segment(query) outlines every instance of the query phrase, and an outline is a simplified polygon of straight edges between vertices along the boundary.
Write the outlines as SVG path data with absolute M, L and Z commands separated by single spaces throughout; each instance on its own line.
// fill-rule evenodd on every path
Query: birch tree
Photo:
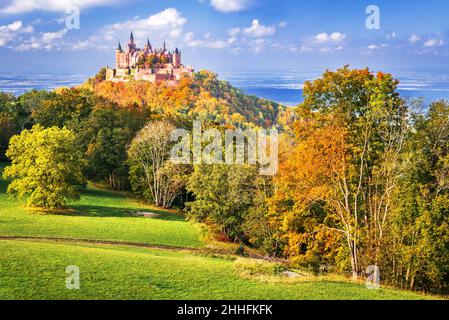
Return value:
M 148 123 L 137 135 L 133 140 L 128 150 L 128 154 L 130 165 L 130 178 L 133 189 L 142 195 L 148 200 L 152 200 L 156 206 L 167 208 L 171 206 L 176 197 L 181 193 L 185 186 L 186 181 L 190 168 L 186 165 L 175 165 L 169 161 L 170 151 L 173 144 L 171 141 L 171 134 L 176 128 L 172 125 L 166 122 L 157 121 Z

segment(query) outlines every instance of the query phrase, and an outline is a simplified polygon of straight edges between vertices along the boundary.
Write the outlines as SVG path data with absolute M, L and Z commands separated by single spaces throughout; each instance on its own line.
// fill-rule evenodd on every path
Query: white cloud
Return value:
M 101 6 L 105 6 L 123 2 L 123 0 L 56 0 L 10 0 L 9 2 L 0 8 L 0 13 L 7 14 L 16 14 L 30 12 L 38 10 L 41 11 L 45 11 L 64 12 L 69 8 L 75 6 L 79 7 L 81 9 L 90 7 Z
M 288 26 L 288 23 L 286 21 L 283 21 L 279 22 L 278 26 L 281 28 L 284 28 Z
M 67 28 L 66 30 L 65 28 L 61 30 L 56 32 L 49 32 L 43 33 L 41 38 L 42 42 L 47 43 L 51 43 L 64 37 L 64 36 L 67 32 Z
M 409 42 L 412 44 L 414 44 L 418 42 L 418 40 L 419 42 L 421 38 L 418 36 L 414 34 L 415 35 L 413 35 L 409 38 Z
M 397 36 L 396 32 L 392 32 L 388 34 L 387 35 L 386 37 L 388 40 L 395 39 Z
M 251 26 L 243 30 L 243 33 L 250 36 L 255 37 L 260 37 L 272 35 L 276 32 L 276 28 L 273 26 L 267 26 L 261 25 L 258 19 L 254 19 Z
M 424 43 L 424 46 L 428 48 L 442 46 L 444 45 L 444 41 L 442 39 L 438 39 L 434 38 L 429 40 Z
M 211 34 L 203 36 L 203 39 L 197 39 L 195 38 L 195 34 L 193 32 L 189 32 L 184 35 L 184 41 L 186 45 L 192 48 L 204 48 L 219 49 L 223 49 L 227 48 L 231 45 L 236 41 L 236 39 L 232 37 L 227 40 L 217 40 L 211 39 L 212 35 Z
M 306 46 L 302 46 L 299 50 L 301 53 L 306 53 L 311 52 L 314 50 L 311 48 Z
M 235 43 L 236 43 L 237 39 L 237 37 L 230 37 L 227 42 L 231 45 Z
M 250 43 L 250 51 L 252 51 L 256 53 L 259 53 L 263 51 L 267 48 L 270 43 L 267 39 L 259 38 L 258 39 L 252 40 Z
M 184 39 L 185 42 L 189 42 L 193 40 L 194 36 L 194 33 L 193 32 L 189 32 L 185 34 Z
M 78 41 L 74 43 L 71 49 L 74 50 L 81 50 L 86 49 L 92 46 L 92 44 L 87 40 L 83 40 L 85 41 Z
M 268 43 L 268 40 L 264 39 L 263 39 L 259 38 L 261 39 L 256 39 L 251 41 L 251 44 L 254 45 L 263 45 Z
M 319 51 L 323 53 L 334 52 L 342 51 L 343 50 L 343 46 L 333 47 L 326 46 L 321 48 L 320 49 Z
M 345 40 L 347 37 L 346 35 L 339 32 L 333 32 L 332 34 L 324 33 L 320 33 L 313 37 L 314 41 L 319 44 L 332 43 L 339 43 Z
M 173 40 L 183 36 L 183 29 L 188 20 L 175 8 L 169 8 L 145 18 L 138 18 L 105 26 L 99 30 L 92 36 L 90 40 L 97 45 L 101 45 L 105 42 L 115 46 L 118 40 L 126 41 L 128 39 L 130 31 L 132 31 L 137 42 L 141 44 L 149 37 L 151 41 L 158 40 L 156 41 Z
M 368 48 L 370 50 L 375 50 L 383 48 L 385 48 L 389 45 L 385 44 L 377 45 L 371 44 L 373 45 L 369 45 Z
M 229 36 L 234 37 L 238 35 L 239 33 L 240 35 L 241 29 L 239 28 L 233 28 L 228 31 Z
M 218 11 L 226 13 L 243 11 L 247 9 L 248 9 L 251 4 L 252 0 L 211 0 L 210 2 L 212 7 Z
M 42 33 L 38 36 L 34 36 L 24 41 L 20 44 L 12 48 L 18 51 L 36 50 L 40 49 L 49 51 L 50 50 L 59 50 L 63 48 L 65 44 L 62 40 L 68 31 L 65 27 L 64 29 L 54 32 L 48 32 Z
M 32 26 L 28 25 L 29 26 L 24 26 L 22 22 L 23 21 L 18 20 L 11 23 L 7 25 L 0 25 L 0 47 L 4 46 L 13 41 L 18 37 L 24 34 L 29 34 L 33 33 L 34 29 Z
M 22 22 L 22 21 L 19 20 L 7 25 L 0 26 L 0 32 L 4 32 L 21 33 L 30 33 L 34 31 L 33 27 L 28 25 L 28 26 L 25 27 Z
M 154 45 L 161 45 L 163 40 L 167 40 L 167 46 L 174 45 L 175 39 L 181 38 L 184 32 L 183 28 L 187 21 L 180 12 L 173 8 L 169 8 L 156 14 L 143 18 L 135 17 L 130 20 L 109 25 L 102 27 L 91 36 L 86 39 L 81 39 L 77 41 L 64 41 L 64 38 L 69 31 L 65 28 L 61 30 L 52 32 L 43 32 L 27 38 L 21 37 L 17 39 L 18 43 L 14 46 L 8 46 L 12 49 L 21 51 L 32 50 L 80 50 L 90 48 L 102 49 L 100 50 L 115 48 L 118 40 L 122 40 L 122 43 L 127 41 L 130 31 L 132 30 L 138 45 L 143 45 L 148 36 Z M 24 27 L 20 21 L 6 26 L 0 26 L 0 46 L 4 46 L 13 39 L 12 35 L 32 31 L 32 27 Z M 211 46 L 218 47 L 225 46 L 220 42 L 211 44 Z
M 211 48 L 217 49 L 221 49 L 225 48 L 229 46 L 229 43 L 227 41 L 219 40 L 215 40 L 217 41 L 210 42 L 208 46 Z

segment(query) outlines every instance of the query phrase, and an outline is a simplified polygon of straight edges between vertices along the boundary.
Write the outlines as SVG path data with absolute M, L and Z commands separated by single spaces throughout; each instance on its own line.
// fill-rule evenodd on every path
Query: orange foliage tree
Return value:
M 280 164 L 280 172 L 276 180 L 276 192 L 271 201 L 271 209 L 280 220 L 287 244 L 286 252 L 297 259 L 326 264 L 326 259 L 335 259 L 343 269 L 348 261 L 354 278 L 361 274 L 364 266 L 376 264 L 381 250 L 385 227 L 389 220 L 392 193 L 397 187 L 400 169 L 399 164 L 405 129 L 406 108 L 396 92 L 397 81 L 387 74 L 374 75 L 368 70 L 351 70 L 347 67 L 334 72 L 326 72 L 321 79 L 306 84 L 304 89 L 305 101 L 297 109 L 297 120 L 293 123 L 294 146 Z

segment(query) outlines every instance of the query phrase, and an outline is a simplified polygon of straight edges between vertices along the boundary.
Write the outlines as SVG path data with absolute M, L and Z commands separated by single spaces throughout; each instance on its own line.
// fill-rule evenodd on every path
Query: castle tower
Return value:
M 131 31 L 130 37 L 128 45 L 128 51 L 129 53 L 133 52 L 136 48 L 136 45 L 134 39 L 133 32 Z
M 149 53 L 153 53 L 153 50 L 150 42 L 148 38 L 147 37 L 147 42 L 144 49 L 145 49 L 145 51 Z
M 120 69 L 121 67 L 121 57 L 123 53 L 123 52 L 120 41 L 118 42 L 118 46 L 116 50 L 116 69 Z
M 181 53 L 178 49 L 177 47 L 173 55 L 173 64 L 175 68 L 180 68 L 182 64 L 181 59 Z

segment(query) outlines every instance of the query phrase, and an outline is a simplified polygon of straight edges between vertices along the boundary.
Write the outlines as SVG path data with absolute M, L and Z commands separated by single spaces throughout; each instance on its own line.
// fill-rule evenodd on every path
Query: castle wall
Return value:
M 118 77 L 126 77 L 130 75 L 130 69 L 124 69 L 120 68 L 122 69 L 116 69 L 116 73 L 115 76 Z
M 106 69 L 106 81 L 112 81 L 114 78 L 116 74 L 115 71 L 115 69 L 108 69 L 110 68 Z

